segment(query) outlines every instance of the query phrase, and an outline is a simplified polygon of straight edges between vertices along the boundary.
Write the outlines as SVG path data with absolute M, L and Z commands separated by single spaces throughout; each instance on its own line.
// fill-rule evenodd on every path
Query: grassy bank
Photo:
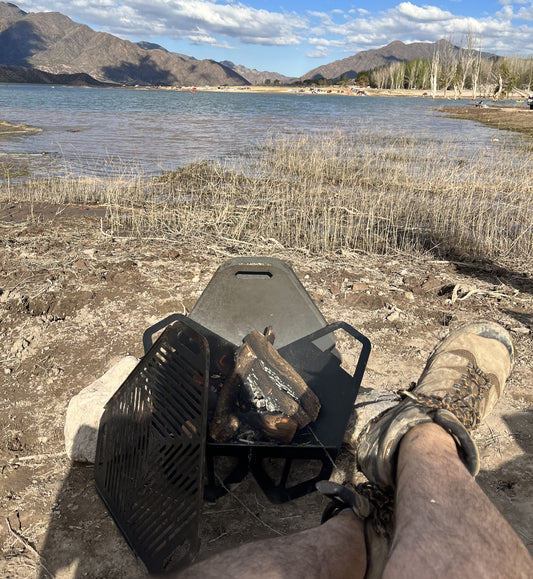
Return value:
M 311 254 L 359 250 L 378 253 L 411 252 L 430 252 L 438 257 L 528 263 L 533 249 L 532 152 L 511 142 L 489 143 L 481 149 L 421 142 L 406 137 L 359 135 L 356 142 L 338 133 L 319 138 L 271 139 L 251 155 L 226 163 L 197 163 L 155 179 L 146 179 L 135 173 L 107 183 L 87 178 L 52 178 L 10 185 L 3 189 L 4 199 L 24 199 L 35 202 L 98 204 L 106 207 L 105 231 L 110 234 L 188 240 L 196 243 L 241 245 L 260 253 L 272 246 L 297 249 Z
M 498 129 L 518 132 L 526 135 L 533 139 L 533 112 L 524 104 L 514 106 L 500 106 L 490 105 L 485 108 L 477 108 L 472 106 L 448 108 L 444 107 L 439 110 L 446 113 L 448 117 L 476 121 Z
M 0 121 L 0 135 L 12 134 L 29 133 L 34 133 L 41 132 L 42 129 L 22 124 L 12 124 L 5 121 Z

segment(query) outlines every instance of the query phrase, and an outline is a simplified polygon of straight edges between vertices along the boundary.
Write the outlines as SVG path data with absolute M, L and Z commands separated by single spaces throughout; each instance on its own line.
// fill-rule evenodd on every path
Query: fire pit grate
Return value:
M 169 326 L 107 404 L 100 425 L 95 466 L 95 480 L 97 490 L 132 549 L 144 562 L 150 573 L 158 573 L 188 564 L 199 548 L 198 528 L 203 499 L 207 398 L 208 364 L 209 353 L 207 343 L 204 338 L 179 321 Z
M 100 425 L 95 472 L 97 490 L 132 548 L 152 573 L 178 569 L 191 561 L 199 547 L 198 529 L 203 497 L 216 500 L 232 483 L 240 482 L 250 471 L 271 502 L 284 502 L 314 491 L 316 482 L 329 477 L 351 413 L 370 353 L 370 341 L 344 321 L 328 325 L 289 267 L 278 260 L 248 258 L 243 260 L 231 260 L 219 268 L 188 318 L 177 313 L 147 329 L 143 337 L 146 354 L 107 405 Z M 217 396 L 210 384 L 212 375 L 231 375 L 236 350 L 246 333 L 254 329 L 262 330 L 271 324 L 276 334 L 275 345 L 279 353 L 299 374 L 320 400 L 321 409 L 315 421 L 298 431 L 290 443 L 275 441 L 241 441 L 215 442 L 207 437 L 208 423 L 214 412 Z M 343 331 L 360 345 L 360 352 L 353 376 L 344 370 L 335 347 L 335 332 Z M 293 474 L 293 463 L 318 461 L 319 472 L 302 480 Z M 215 463 L 223 457 L 237 457 L 237 467 L 220 482 Z M 281 461 L 280 477 L 274 478 L 269 467 L 273 461 Z M 165 330 L 153 345 L 152 337 L 161 329 Z

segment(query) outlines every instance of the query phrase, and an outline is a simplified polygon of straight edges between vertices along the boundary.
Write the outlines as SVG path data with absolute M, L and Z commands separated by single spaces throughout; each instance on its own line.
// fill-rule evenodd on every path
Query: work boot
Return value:
M 490 412 L 503 393 L 504 385 L 511 371 L 514 359 L 513 347 L 508 332 L 497 324 L 489 322 L 470 323 L 454 331 L 438 345 L 431 355 L 417 384 L 409 391 L 403 391 L 395 401 L 389 393 L 382 397 L 373 390 L 374 399 L 359 401 L 356 405 L 356 432 L 352 438 L 355 443 L 359 467 L 369 480 L 381 486 L 394 487 L 399 443 L 404 434 L 416 425 L 429 422 L 436 422 L 454 437 L 461 457 L 471 474 L 475 476 L 479 470 L 479 456 L 477 448 L 470 434 Z

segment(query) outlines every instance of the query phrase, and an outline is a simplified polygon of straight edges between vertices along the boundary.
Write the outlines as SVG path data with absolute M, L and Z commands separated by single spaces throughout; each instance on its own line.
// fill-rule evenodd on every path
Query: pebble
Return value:
M 530 333 L 530 329 L 526 327 L 518 327 L 516 328 L 512 328 L 511 331 L 518 334 L 528 335 Z
M 398 311 L 392 311 L 386 318 L 386 320 L 390 322 L 398 321 L 400 318 L 400 312 Z

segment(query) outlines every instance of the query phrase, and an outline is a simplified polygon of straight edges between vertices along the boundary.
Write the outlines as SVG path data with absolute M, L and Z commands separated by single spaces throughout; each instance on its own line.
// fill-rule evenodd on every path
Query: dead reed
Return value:
M 137 171 L 106 182 L 86 177 L 49 178 L 9 185 L 6 196 L 38 202 L 97 204 L 107 207 L 106 228 L 110 234 L 192 240 L 196 243 L 231 243 L 259 249 L 269 243 L 316 254 L 345 250 L 361 250 L 369 252 L 432 252 L 435 256 L 496 261 L 522 261 L 533 252 L 532 156 L 530 150 L 522 150 L 513 140 L 477 145 L 423 141 L 407 137 L 379 136 L 370 133 L 353 139 L 341 134 L 331 134 L 320 137 L 272 138 L 261 144 L 256 153 L 226 162 L 200 162 L 155 178 L 145 178 Z

